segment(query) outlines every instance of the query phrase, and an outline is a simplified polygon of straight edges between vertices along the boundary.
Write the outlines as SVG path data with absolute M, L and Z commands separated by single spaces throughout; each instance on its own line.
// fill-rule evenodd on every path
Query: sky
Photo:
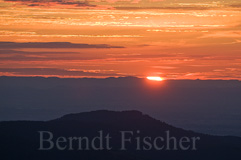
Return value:
M 218 1 L 200 0 L 89 0 L 82 1 L 75 0 L 0 0 L 0 76 L 33 76 L 56 77 L 92 77 L 97 78 L 131 76 L 141 77 L 152 76 L 159 76 L 165 79 L 241 79 L 241 2 L 229 0 Z

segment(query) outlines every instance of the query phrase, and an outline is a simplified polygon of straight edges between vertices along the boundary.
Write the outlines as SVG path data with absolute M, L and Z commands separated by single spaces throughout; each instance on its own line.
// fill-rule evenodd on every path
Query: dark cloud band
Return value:
M 43 42 L 45 43 L 39 42 L 33 42 L 25 43 L 7 42 L 0 42 L 0 47 L 1 49 L 8 48 L 14 49 L 15 48 L 125 48 L 121 46 L 113 46 L 105 44 L 79 44 L 67 42 Z

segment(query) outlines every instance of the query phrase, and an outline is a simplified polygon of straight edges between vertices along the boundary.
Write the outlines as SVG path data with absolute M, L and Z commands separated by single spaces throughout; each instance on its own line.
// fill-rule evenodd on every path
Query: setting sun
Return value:
M 163 81 L 163 78 L 159 77 L 147 77 L 148 80 L 159 81 Z

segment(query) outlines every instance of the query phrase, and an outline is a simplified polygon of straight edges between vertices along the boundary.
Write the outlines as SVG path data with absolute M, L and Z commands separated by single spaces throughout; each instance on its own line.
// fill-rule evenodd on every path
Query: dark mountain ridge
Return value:
M 0 159 L 17 159 L 24 160 L 28 159 L 35 160 L 41 159 L 50 160 L 54 159 L 63 160 L 73 160 L 77 159 L 90 160 L 144 160 L 154 160 L 158 159 L 173 160 L 177 159 L 182 160 L 210 160 L 217 159 L 221 160 L 238 159 L 241 157 L 241 137 L 214 136 L 192 132 L 177 128 L 155 119 L 138 111 L 124 111 L 120 112 L 114 111 L 100 110 L 96 111 L 73 114 L 69 114 L 53 120 L 47 121 L 14 121 L 0 122 L 0 133 L 1 141 L 0 146 L 1 152 Z M 40 131 L 51 132 L 53 135 L 53 141 L 57 141 L 57 137 L 87 137 L 91 140 L 98 135 L 100 131 L 106 136 L 108 133 L 111 137 L 110 147 L 111 145 L 112 147 L 111 151 L 105 148 L 98 150 L 61 150 L 54 148 L 50 150 L 39 150 L 40 146 Z M 145 137 L 149 137 L 153 139 L 156 137 L 166 137 L 167 132 L 178 140 L 184 137 L 199 137 L 200 139 L 196 145 L 196 150 L 189 149 L 187 150 L 180 150 L 180 147 L 176 150 L 158 150 L 153 148 L 146 150 L 141 149 L 139 150 L 136 149 L 136 137 L 144 138 Z M 126 150 L 120 150 L 121 140 L 120 131 L 126 131 L 134 133 L 127 135 L 131 138 L 133 143 L 127 143 Z M 47 133 L 44 138 L 48 137 Z M 173 148 L 174 144 L 169 147 Z M 74 143 L 74 147 L 78 146 Z M 147 146 L 143 144 L 145 149 Z

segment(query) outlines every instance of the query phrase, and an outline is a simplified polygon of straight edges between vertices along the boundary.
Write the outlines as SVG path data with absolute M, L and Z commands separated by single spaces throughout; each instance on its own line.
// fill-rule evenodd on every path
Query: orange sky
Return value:
M 50 0 L 50 2 L 42 1 L 40 2 L 29 0 L 22 1 L 18 0 L 0 1 L 0 75 L 15 76 L 47 76 L 70 77 L 86 77 L 135 76 L 139 77 L 154 76 L 159 76 L 169 79 L 241 79 L 241 5 L 235 1 L 209 2 L 205 0 L 194 3 L 188 0 L 181 0 L 177 2 L 173 0 L 159 1 L 104 1 L 100 2 L 96 1 Z

